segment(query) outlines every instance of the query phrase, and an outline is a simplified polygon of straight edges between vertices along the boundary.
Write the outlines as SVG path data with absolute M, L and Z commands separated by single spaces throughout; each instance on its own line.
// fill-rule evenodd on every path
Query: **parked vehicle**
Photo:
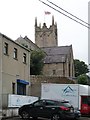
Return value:
M 79 119 L 81 116 L 81 112 L 77 109 L 74 108 L 75 119 Z
M 42 83 L 41 92 L 41 98 L 46 99 L 58 99 L 62 100 L 60 99 L 68 100 L 73 107 L 77 109 L 81 112 L 82 116 L 83 114 L 86 115 L 90 115 L 90 91 L 89 93 L 90 89 L 90 86 L 86 85 L 76 84 L 62 84 L 46 83 Z
M 43 99 L 39 100 L 31 104 L 25 105 L 24 105 L 18 109 L 20 110 L 18 111 L 21 118 L 26 119 L 31 117 L 35 119 L 39 117 L 46 118 L 48 118 L 52 120 L 61 120 L 65 119 L 66 120 L 68 118 L 70 120 L 71 118 L 75 119 L 73 118 L 77 118 L 75 114 L 73 106 L 72 106 L 66 101 L 53 100 L 47 99 Z

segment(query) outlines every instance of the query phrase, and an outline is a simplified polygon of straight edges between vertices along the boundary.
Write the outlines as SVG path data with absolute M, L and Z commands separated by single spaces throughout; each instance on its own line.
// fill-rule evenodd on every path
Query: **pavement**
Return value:
M 22 120 L 18 117 L 12 117 L 10 118 L 4 118 L 1 120 Z M 80 120 L 90 120 L 90 117 L 81 117 Z M 37 120 L 49 120 L 51 119 L 46 119 L 40 118 Z M 32 120 L 32 119 L 31 118 L 31 120 Z

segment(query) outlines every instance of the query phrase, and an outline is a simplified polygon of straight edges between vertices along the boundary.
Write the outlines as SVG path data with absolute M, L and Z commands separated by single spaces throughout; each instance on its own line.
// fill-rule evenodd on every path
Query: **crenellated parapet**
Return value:
M 46 24 L 47 23 L 43 23 L 42 27 L 40 22 L 39 27 L 37 24 L 37 18 L 35 18 L 35 43 L 40 47 L 47 47 L 54 46 L 58 46 L 57 37 L 57 23 L 55 22 L 54 24 L 54 16 L 52 16 L 52 25 L 50 25 L 49 29 Z

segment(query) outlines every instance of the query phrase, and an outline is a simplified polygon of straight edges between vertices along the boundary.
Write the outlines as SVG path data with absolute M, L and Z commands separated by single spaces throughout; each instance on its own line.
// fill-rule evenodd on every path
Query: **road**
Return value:
M 12 118 L 5 118 L 7 119 L 3 118 L 2 120 L 22 120 L 18 117 L 14 117 Z M 90 117 L 81 117 L 80 120 L 90 120 Z M 49 119 L 37 119 L 40 120 L 51 120 Z M 32 119 L 31 118 L 31 120 L 32 120 Z

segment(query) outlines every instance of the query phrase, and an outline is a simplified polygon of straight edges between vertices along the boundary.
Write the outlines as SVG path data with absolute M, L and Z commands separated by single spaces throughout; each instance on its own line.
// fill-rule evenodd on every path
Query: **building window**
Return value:
M 63 77 L 65 77 L 65 70 L 64 61 L 63 64 Z
M 24 80 L 17 79 L 17 94 L 20 95 L 26 95 L 26 85 L 29 85 L 29 82 Z
M 7 55 L 8 55 L 8 43 L 5 43 L 4 46 L 4 54 Z
M 20 95 L 26 95 L 26 84 L 18 83 L 17 84 L 17 94 Z
M 17 50 L 18 49 L 14 48 L 14 59 L 17 59 Z
M 56 70 L 53 70 L 53 75 L 56 75 Z
M 69 62 L 69 77 L 71 76 L 70 72 L 71 74 L 70 64 Z
M 12 83 L 12 94 L 15 94 L 15 83 Z
M 23 63 L 26 63 L 26 53 L 23 53 Z

